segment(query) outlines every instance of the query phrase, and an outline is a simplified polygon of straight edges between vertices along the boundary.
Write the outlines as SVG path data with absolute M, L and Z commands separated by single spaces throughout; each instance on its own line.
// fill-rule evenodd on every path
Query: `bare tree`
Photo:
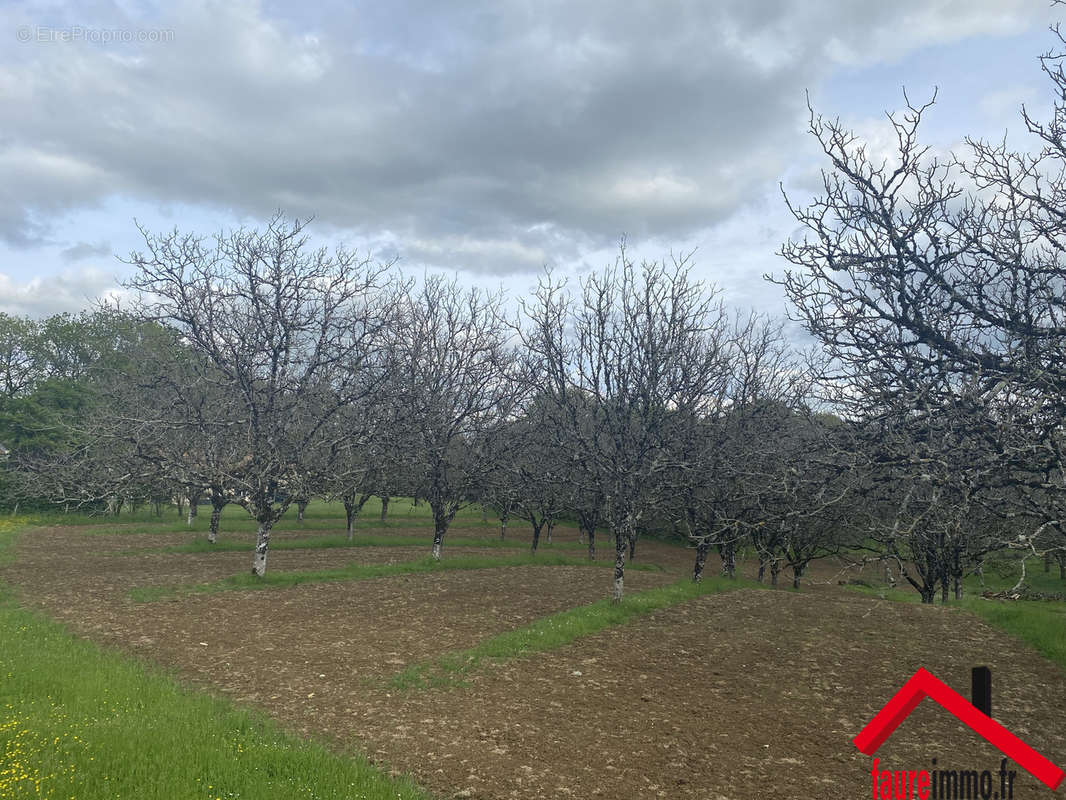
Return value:
M 511 419 L 526 389 L 518 371 L 522 362 L 510 344 L 510 330 L 501 314 L 502 296 L 477 289 L 463 290 L 454 282 L 432 275 L 416 290 L 407 293 L 403 305 L 401 322 L 391 346 L 398 367 L 393 385 L 398 406 L 403 410 L 404 439 L 410 443 L 408 464 L 417 495 L 428 500 L 434 517 L 433 558 L 441 558 L 444 537 L 457 512 L 472 501 L 499 450 L 493 443 L 504 433 L 505 422 Z
M 527 306 L 524 339 L 538 367 L 538 385 L 559 411 L 559 445 L 571 460 L 587 459 L 588 472 L 604 499 L 604 517 L 616 542 L 612 596 L 617 602 L 623 596 L 625 561 L 641 520 L 656 504 L 660 475 L 672 465 L 670 447 L 672 417 L 680 413 L 694 413 L 722 390 L 723 343 L 728 334 L 728 318 L 715 300 L 715 293 L 690 280 L 688 258 L 634 265 L 623 248 L 615 267 L 585 278 L 576 299 L 549 276 L 542 280 L 534 302 Z
M 347 405 L 368 398 L 384 381 L 380 355 L 390 317 L 385 266 L 343 250 L 310 250 L 302 221 L 287 222 L 278 216 L 262 231 L 242 229 L 208 239 L 176 232 L 156 236 L 142 230 L 147 250 L 131 254 L 130 264 L 138 270 L 127 286 L 141 292 L 136 314 L 170 327 L 188 352 L 181 380 L 165 380 L 166 364 L 158 371 L 160 403 L 123 422 L 135 429 L 178 429 L 210 436 L 222 431 L 235 432 L 244 447 L 239 459 L 228 463 L 225 485 L 258 523 L 252 573 L 264 575 L 271 530 L 308 477 L 329 474 L 335 428 L 328 423 Z M 191 475 L 202 470 L 197 464 L 184 462 L 181 452 L 159 452 L 159 458 Z M 207 386 L 219 401 L 192 411 L 203 392 L 200 387 Z M 209 487 L 217 473 L 203 469 L 197 483 Z
M 875 448 L 872 476 L 896 471 L 894 527 L 915 537 L 909 563 L 920 572 L 917 589 L 929 600 L 937 580 L 947 592 L 948 574 L 961 571 L 947 551 L 982 553 L 985 543 L 957 541 L 951 531 L 961 525 L 956 509 L 979 508 L 1013 513 L 1024 499 L 1041 501 L 1027 510 L 1041 534 L 1050 538 L 1066 486 L 1062 430 L 1066 414 L 1066 267 L 1063 257 L 1066 187 L 1062 56 L 1049 53 L 1042 62 L 1055 87 L 1057 104 L 1051 123 L 1042 125 L 1023 112 L 1025 124 L 1041 146 L 1036 156 L 1010 152 L 1005 145 L 969 140 L 967 156 L 938 160 L 919 144 L 919 126 L 931 103 L 889 117 L 897 136 L 895 155 L 876 159 L 852 132 L 811 112 L 810 129 L 829 159 L 821 195 L 805 206 L 789 205 L 807 236 L 787 242 L 781 252 L 795 267 L 780 279 L 800 319 L 832 357 L 821 377 L 832 401 L 845 417 L 893 432 Z M 901 450 L 917 443 L 922 457 Z

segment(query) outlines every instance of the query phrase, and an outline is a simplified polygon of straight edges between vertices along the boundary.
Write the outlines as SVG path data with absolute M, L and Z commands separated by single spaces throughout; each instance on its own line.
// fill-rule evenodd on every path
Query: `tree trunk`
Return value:
M 763 583 L 766 569 L 767 565 L 767 561 L 764 554 L 760 553 L 759 558 L 759 567 L 758 571 L 757 580 L 759 583 Z
M 509 515 L 505 514 L 500 516 L 500 541 L 504 540 L 509 519 Z
M 629 560 L 631 561 L 635 558 L 636 544 L 638 536 L 637 532 L 635 530 L 628 536 L 628 548 Z
M 805 565 L 792 565 L 793 577 L 793 589 L 799 590 L 801 586 L 801 580 L 805 570 Z
M 733 541 L 729 541 L 720 546 L 719 550 L 722 560 L 722 575 L 730 578 L 734 578 L 736 565 L 735 556 L 735 545 Z
M 1044 573 L 1050 573 L 1051 565 L 1051 554 L 1050 550 L 1044 553 Z
M 598 513 L 589 513 L 585 511 L 578 511 L 579 529 L 583 535 L 587 533 L 588 539 L 588 556 L 589 560 L 595 560 L 595 530 L 598 519 Z
M 770 559 L 771 585 L 772 588 L 778 588 L 778 581 L 780 570 L 780 566 L 776 557 Z
M 481 504 L 481 512 L 482 520 L 483 524 L 487 524 L 488 520 L 488 515 L 487 508 L 485 504 Z
M 357 495 L 353 492 L 342 496 L 342 502 L 345 507 L 347 540 L 352 542 L 356 521 L 366 503 L 373 495 L 368 493 Z
M 178 494 L 176 498 L 177 513 L 179 517 L 185 517 L 184 495 Z
M 381 506 L 380 521 L 385 523 L 387 514 L 390 501 L 390 496 L 386 495 L 381 495 Z
M 208 539 L 209 543 L 214 544 L 217 540 L 221 512 L 225 505 L 225 501 L 221 496 L 212 493 L 212 511 Z
M 924 585 L 920 588 L 921 602 L 924 604 L 933 604 L 935 598 L 936 586 L 935 585 Z
M 545 523 L 543 520 L 538 523 L 535 518 L 531 516 L 531 521 L 533 532 L 531 547 L 531 555 L 536 555 L 537 550 L 542 529 L 544 528 Z
M 346 520 L 346 535 L 347 541 L 352 541 L 353 537 L 356 517 L 355 504 L 355 499 L 354 495 L 346 494 L 342 496 L 342 502 L 345 510 Z
M 305 511 L 309 501 L 305 499 L 303 500 L 297 500 L 297 520 L 299 524 L 303 524 L 305 515 Z
M 187 525 L 191 528 L 198 515 L 198 506 L 201 496 L 202 495 L 198 492 L 189 496 L 189 504 L 187 518 Z
M 260 520 L 258 525 L 256 545 L 254 551 L 252 573 L 258 577 L 262 577 L 266 571 L 268 549 L 271 530 L 273 522 L 269 519 L 265 520 Z
M 618 528 L 615 532 L 615 563 L 613 576 L 612 597 L 612 602 L 619 603 L 624 595 L 624 572 L 626 560 L 627 549 L 629 545 L 629 535 L 628 530 Z
M 553 531 L 555 523 L 553 519 L 547 522 L 546 535 L 546 540 L 548 545 L 552 544 L 553 535 Z
M 696 550 L 696 557 L 693 574 L 693 582 L 701 582 L 709 549 L 709 544 L 705 539 L 699 541 Z
M 442 549 L 443 541 L 451 520 L 451 517 L 446 510 L 443 504 L 437 501 L 431 500 L 430 503 L 433 513 L 434 521 L 434 535 L 432 549 L 432 555 L 435 560 L 440 561 L 442 554 Z

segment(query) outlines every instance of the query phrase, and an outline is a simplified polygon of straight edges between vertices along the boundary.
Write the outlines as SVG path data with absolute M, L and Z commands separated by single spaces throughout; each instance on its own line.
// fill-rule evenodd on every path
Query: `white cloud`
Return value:
M 76 313 L 90 306 L 101 298 L 118 299 L 127 298 L 127 294 L 118 284 L 114 275 L 93 267 L 69 269 L 59 274 L 34 278 L 28 281 L 21 282 L 0 271 L 0 312 L 15 315 L 41 317 L 64 312 Z

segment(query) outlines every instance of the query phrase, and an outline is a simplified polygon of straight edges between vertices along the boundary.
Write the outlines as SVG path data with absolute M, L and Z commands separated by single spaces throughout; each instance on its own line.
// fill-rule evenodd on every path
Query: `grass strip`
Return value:
M 367 798 L 374 800 L 424 800 L 428 797 L 409 779 L 388 777 L 362 757 L 345 757 L 285 733 L 260 714 L 236 709 L 225 701 L 187 690 L 161 672 L 72 636 L 60 624 L 18 607 L 9 591 L 0 600 L 0 792 L 0 798 L 36 797 L 102 800 L 118 797 L 145 800 L 252 798 L 263 800 Z M 10 562 L 14 526 L 0 521 L 0 564 Z
M 501 662 L 562 647 L 578 639 L 614 626 L 625 624 L 641 616 L 703 596 L 743 588 L 766 588 L 752 581 L 715 577 L 696 583 L 687 578 L 668 585 L 625 596 L 619 604 L 606 599 L 591 604 L 570 609 L 539 619 L 528 625 L 490 638 L 469 649 L 448 653 L 427 661 L 410 665 L 389 679 L 389 687 L 401 690 L 414 690 L 462 685 L 466 675 L 488 664 Z
M 458 555 L 439 561 L 429 557 L 413 561 L 388 564 L 370 564 L 352 563 L 340 568 L 302 571 L 269 572 L 261 578 L 249 573 L 240 573 L 215 582 L 172 586 L 135 587 L 129 591 L 130 598 L 137 602 L 150 602 L 197 594 L 210 594 L 233 590 L 283 588 L 309 583 L 341 581 L 359 581 L 391 576 L 446 571 L 531 566 L 573 566 L 611 568 L 614 564 L 564 556 L 540 555 L 535 556 L 527 555 L 504 558 Z M 631 565 L 629 569 L 646 570 L 662 570 L 654 564 Z
M 1066 672 L 1066 603 L 1054 601 L 1020 600 L 1015 601 L 976 597 L 964 597 L 960 604 L 963 608 L 1029 644 Z
M 369 547 L 426 547 L 429 540 L 424 537 L 357 534 L 350 542 L 344 535 L 300 538 L 296 539 L 280 538 L 270 543 L 271 550 L 334 549 Z M 140 554 L 154 552 L 184 553 L 241 552 L 249 550 L 254 544 L 254 539 L 240 540 L 228 539 L 211 544 L 205 539 L 199 538 L 193 541 L 177 545 L 158 548 L 147 548 L 129 551 L 124 554 Z M 498 549 L 529 549 L 529 542 L 516 539 L 501 540 L 497 537 L 474 538 L 470 537 L 454 537 L 447 540 L 448 545 L 454 547 L 474 547 Z M 566 541 L 540 545 L 545 549 L 587 550 L 587 545 L 577 542 Z

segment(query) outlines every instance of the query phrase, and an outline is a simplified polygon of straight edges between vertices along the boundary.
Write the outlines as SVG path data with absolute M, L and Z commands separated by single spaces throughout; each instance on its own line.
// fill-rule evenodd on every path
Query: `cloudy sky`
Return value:
M 339 242 L 399 260 L 407 271 L 446 270 L 466 282 L 525 291 L 545 264 L 572 275 L 610 262 L 622 234 L 640 257 L 694 249 L 697 274 L 723 288 L 732 303 L 780 314 L 785 301 L 761 275 L 784 268 L 775 251 L 795 229 L 781 202 L 780 183 L 800 200 L 811 195 L 822 163 L 806 128 L 806 93 L 825 115 L 839 116 L 876 144 L 886 142 L 884 111 L 901 106 L 903 86 L 914 100 L 940 92 L 925 129 L 925 140 L 939 149 L 959 148 L 965 134 L 996 138 L 1020 132 L 1019 107 L 1043 111 L 1052 101 L 1036 57 L 1056 44 L 1047 26 L 1063 13 L 1044 0 L 902 0 L 863 3 L 852 0 L 601 1 L 357 2 L 5 2 L 0 4 L 0 154 L 0 311 L 37 316 L 85 308 L 95 296 L 114 291 L 127 269 L 119 260 L 140 243 L 134 219 L 155 232 L 177 228 L 203 233 L 260 222 L 275 210 L 316 219 L 312 231 L 323 244 Z

